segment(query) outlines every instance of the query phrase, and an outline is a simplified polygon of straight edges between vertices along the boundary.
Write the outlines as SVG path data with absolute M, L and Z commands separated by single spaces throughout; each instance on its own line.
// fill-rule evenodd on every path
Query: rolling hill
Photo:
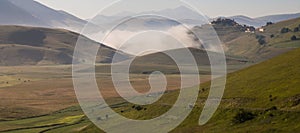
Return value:
M 221 106 L 210 122 L 202 127 L 196 126 L 197 121 L 199 117 L 199 113 L 198 109 L 194 109 L 194 113 L 186 120 L 184 124 L 175 131 L 187 131 L 218 132 L 218 131 L 243 132 L 296 132 L 300 130 L 299 125 L 294 122 L 300 120 L 300 109 L 299 98 L 300 90 L 298 89 L 300 85 L 299 79 L 300 55 L 300 48 L 279 56 L 272 59 L 245 69 L 228 75 L 225 93 L 222 101 Z M 255 116 L 253 119 L 243 119 L 246 121 L 234 122 L 241 111 L 249 113 Z M 201 108 L 202 99 L 209 93 L 206 91 L 200 95 L 198 106 Z M 202 85 L 201 89 L 208 87 L 209 83 Z
M 197 126 L 200 113 L 206 98 L 208 95 L 209 82 L 201 85 L 198 101 L 191 114 L 177 129 L 172 132 L 254 132 L 296 132 L 300 130 L 299 124 L 294 122 L 300 120 L 300 89 L 300 75 L 299 71 L 300 63 L 300 50 L 299 48 L 261 63 L 228 75 L 225 93 L 221 104 L 218 110 L 211 120 L 205 126 Z M 127 117 L 137 119 L 148 119 L 156 115 L 163 113 L 168 109 L 166 105 L 177 98 L 178 94 L 176 90 L 176 92 L 167 93 L 159 102 L 153 105 L 142 106 L 148 110 L 144 111 L 138 111 L 134 109 L 131 109 L 132 104 L 126 105 L 126 104 L 116 109 L 116 111 Z M 82 131 L 100 131 L 91 125 L 88 127 L 83 129 Z M 249 114 L 254 117 L 248 117 Z
M 0 26 L 0 65 L 4 66 L 25 65 L 38 65 L 61 64 L 71 64 L 74 48 L 76 44 L 79 34 L 70 31 L 59 29 L 35 28 L 31 27 L 13 26 Z M 93 41 L 87 38 L 82 38 L 86 41 L 97 45 L 101 45 L 100 51 L 97 58 L 96 63 L 111 63 L 111 59 L 116 53 L 120 55 L 123 59 L 127 59 L 127 55 L 116 51 L 112 48 L 106 46 Z
M 136 58 L 134 61 L 135 64 L 140 63 L 152 65 L 154 64 L 165 65 L 174 65 L 175 62 L 167 55 L 165 53 L 172 55 L 178 55 L 176 56 L 181 58 L 177 59 L 181 62 L 184 62 L 189 63 L 189 62 L 184 60 L 186 60 L 186 55 L 183 54 L 185 49 L 173 49 L 175 50 L 170 50 L 162 52 L 155 53 L 142 56 Z M 198 66 L 209 66 L 210 64 L 209 58 L 207 52 L 207 51 L 201 49 L 195 48 L 188 48 L 188 49 L 192 54 L 193 55 Z M 226 57 L 227 63 L 228 65 L 233 64 L 247 63 L 248 61 L 244 59 L 240 58 L 236 58 L 228 56 Z M 210 52 L 211 55 L 220 56 L 220 54 L 212 52 Z M 142 62 L 145 61 L 147 62 Z
M 218 24 L 213 25 L 220 39 L 224 44 L 226 48 L 225 49 L 226 54 L 239 57 L 246 58 L 254 62 L 257 62 L 269 59 L 275 56 L 279 55 L 292 49 L 299 47 L 299 40 L 291 40 L 292 35 L 296 35 L 296 37 L 300 37 L 300 32 L 293 32 L 294 28 L 298 27 L 300 23 L 300 18 L 294 19 L 283 21 L 270 25 L 262 27 L 264 29 L 263 33 L 257 30 L 253 33 L 247 33 L 237 25 L 231 26 L 226 26 Z M 282 28 L 288 28 L 291 30 L 286 33 L 281 33 Z M 195 27 L 194 30 L 196 34 L 200 27 Z

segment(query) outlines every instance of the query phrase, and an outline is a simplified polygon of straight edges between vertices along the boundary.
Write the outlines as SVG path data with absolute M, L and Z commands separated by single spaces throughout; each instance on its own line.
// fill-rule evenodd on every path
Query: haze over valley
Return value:
M 148 120 L 156 118 L 170 111 L 183 93 L 188 96 L 181 99 L 183 103 L 190 100 L 196 94 L 195 104 L 181 105 L 175 106 L 178 110 L 190 112 L 186 118 L 174 115 L 167 115 L 158 123 L 151 123 L 156 127 L 152 132 L 166 131 L 172 123 L 179 120 L 183 120 L 172 132 L 289 132 L 294 133 L 299 132 L 300 112 L 300 22 L 300 10 L 296 10 L 292 13 L 276 13 L 272 15 L 257 17 L 250 17 L 242 15 L 238 11 L 235 15 L 214 17 L 198 13 L 193 9 L 186 6 L 140 12 L 126 11 L 113 14 L 98 14 L 93 18 L 86 19 L 77 17 L 75 12 L 69 12 L 58 10 L 43 2 L 31 0 L 0 0 L 0 132 L 56 133 L 63 132 L 101 132 L 108 131 L 99 128 L 99 123 L 108 126 L 109 131 L 126 132 L 130 124 L 117 117 L 121 116 L 134 120 Z M 199 125 L 199 118 L 201 113 L 207 111 L 207 106 L 216 105 L 217 101 L 221 103 L 209 121 L 203 125 Z M 150 127 L 136 126 L 128 130 L 143 131 Z M 224 82 L 224 96 L 216 96 L 211 93 L 223 92 L 221 88 Z M 99 92 L 92 92 L 93 85 L 90 83 L 95 83 Z M 109 107 L 115 114 L 105 112 Z M 80 97 L 88 93 L 91 97 Z M 103 111 L 106 115 L 98 115 Z M 82 81 L 79 87 L 77 81 Z M 101 100 L 96 99 L 101 94 Z M 83 105 L 81 100 L 88 103 Z

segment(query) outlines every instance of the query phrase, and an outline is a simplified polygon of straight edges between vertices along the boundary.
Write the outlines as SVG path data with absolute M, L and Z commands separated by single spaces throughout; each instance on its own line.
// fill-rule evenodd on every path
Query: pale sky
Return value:
M 224 16 L 245 15 L 251 17 L 258 17 L 268 15 L 278 14 L 293 13 L 300 13 L 300 0 L 186 0 L 189 1 L 197 1 L 199 5 L 197 6 L 203 14 L 212 17 Z M 111 4 L 114 0 L 35 0 L 42 3 L 52 8 L 59 10 L 63 10 L 83 19 L 88 19 L 94 17 L 98 12 L 98 11 Z M 127 10 L 131 12 L 139 10 L 146 10 L 150 7 L 157 7 L 157 9 L 164 9 L 167 7 L 175 7 L 178 5 L 169 3 L 174 0 L 159 0 L 159 5 L 151 0 L 123 0 L 124 3 L 129 4 L 125 6 L 133 5 L 137 3 L 136 1 L 142 2 L 146 4 L 144 4 L 138 8 L 133 9 L 129 8 Z M 111 11 L 112 15 L 115 12 Z

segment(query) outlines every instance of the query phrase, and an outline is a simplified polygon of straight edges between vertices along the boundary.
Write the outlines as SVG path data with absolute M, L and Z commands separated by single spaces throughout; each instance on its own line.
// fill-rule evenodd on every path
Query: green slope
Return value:
M 276 132 L 295 132 L 300 131 L 300 125 L 297 123 L 300 119 L 300 77 L 300 49 L 295 50 L 257 65 L 248 68 L 235 73 L 229 74 L 226 87 L 225 95 L 220 108 L 211 121 L 206 125 L 202 127 L 195 126 L 191 126 L 191 128 L 209 132 L 233 131 L 234 132 Z M 233 118 L 240 109 L 244 109 L 256 115 L 255 119 L 239 124 L 235 124 L 232 122 Z M 177 130 L 180 130 L 196 123 L 194 117 L 197 118 L 198 114 L 195 114 L 185 121 L 189 126 L 183 126 Z M 278 110 L 267 110 L 275 106 Z M 195 112 L 199 112 L 196 109 Z M 206 84 L 204 88 L 208 85 Z
M 295 132 L 300 131 L 300 126 L 298 123 L 300 119 L 300 53 L 300 49 L 297 49 L 262 63 L 228 75 L 226 89 L 221 106 L 211 121 L 206 125 L 201 127 L 196 125 L 199 114 L 196 114 L 200 111 L 195 108 L 193 114 L 186 120 L 184 124 L 175 131 L 196 130 L 208 132 L 219 132 L 223 131 L 232 132 L 288 132 Z M 241 108 L 255 115 L 255 119 L 237 124 L 233 122 L 234 116 L 238 113 Z M 207 94 L 207 90 L 205 94 L 201 94 L 200 99 L 204 99 Z M 209 84 L 205 84 L 202 88 L 206 88 Z
M 80 35 L 76 33 L 67 30 L 59 29 L 52 29 L 32 27 L 16 26 L 0 26 L 0 66 L 11 66 L 34 65 L 43 65 L 66 64 L 72 64 L 73 53 L 77 40 Z M 81 38 L 88 43 L 97 45 L 102 46 L 97 56 L 96 63 L 111 63 L 112 58 L 114 54 L 118 54 L 121 60 L 127 59 L 129 55 L 119 52 L 114 49 L 96 42 L 86 37 Z
M 197 125 L 202 106 L 208 94 L 208 91 L 209 83 L 201 85 L 201 90 L 197 105 L 190 116 L 176 129 L 172 132 L 194 132 L 198 131 L 211 132 L 262 132 L 295 132 L 300 131 L 300 124 L 296 123 L 300 120 L 300 58 L 300 49 L 297 49 L 262 63 L 234 73 L 228 75 L 228 77 L 225 94 L 220 107 L 215 115 L 206 125 L 202 126 Z M 137 111 L 133 109 L 130 109 L 131 105 L 126 106 L 116 109 L 118 113 L 121 110 L 129 110 L 128 112 L 124 112 L 123 115 L 131 118 L 140 119 L 148 119 L 165 112 L 170 107 L 166 107 L 171 101 L 175 101 L 178 94 L 177 92 L 168 93 L 167 95 L 154 105 L 144 106 L 149 110 L 145 111 Z M 234 117 L 240 112 L 245 112 L 253 115 L 254 119 L 236 124 Z M 242 108 L 245 111 L 241 111 Z
M 300 49 L 296 49 L 287 53 L 264 62 L 234 73 L 228 75 L 228 78 L 225 93 L 219 108 L 211 120 L 205 126 L 198 126 L 198 121 L 203 105 L 208 94 L 209 83 L 201 85 L 199 98 L 196 106 L 188 118 L 177 128 L 172 132 L 300 132 L 300 126 L 300 98 Z M 0 125 L 7 125 L 7 123 L 22 122 L 23 124 L 18 127 L 22 129 L 11 131 L 23 132 L 21 131 L 32 132 L 38 131 L 59 132 L 102 132 L 85 118 L 81 118 L 79 122 L 77 118 L 82 113 L 78 107 L 73 108 L 62 111 L 58 115 L 56 113 L 41 117 L 12 121 L 8 121 L 0 122 Z M 148 119 L 160 115 L 168 110 L 172 105 L 178 95 L 178 91 L 166 93 L 158 102 L 151 105 L 143 106 L 146 110 L 138 111 L 131 107 L 134 105 L 127 103 L 120 104 L 113 110 L 127 117 L 135 119 Z M 31 127 L 30 122 L 48 118 L 55 119 L 57 116 L 58 121 L 52 121 L 36 125 L 43 127 L 29 128 L 25 127 Z M 66 120 L 72 118 L 76 118 L 76 120 L 68 122 L 63 122 L 60 120 Z M 115 99 L 113 103 L 122 102 Z M 46 124 L 46 127 L 41 126 Z M 63 124 L 61 125 L 54 125 L 56 124 Z M 54 124 L 53 126 L 49 125 Z
M 300 124 L 296 123 L 300 121 L 300 49 L 297 49 L 262 63 L 228 75 L 227 83 L 225 93 L 221 105 L 212 119 L 205 126 L 198 126 L 198 121 L 203 105 L 208 94 L 209 83 L 201 85 L 200 95 L 196 106 L 193 110 L 192 114 L 176 129 L 172 132 L 253 132 L 296 132 L 300 131 Z M 117 111 L 129 109 L 128 112 L 121 113 L 129 118 L 142 119 L 148 119 L 163 113 L 172 106 L 167 107 L 164 105 L 169 105 L 178 97 L 178 92 L 167 93 L 159 102 L 154 105 L 144 106 L 149 110 L 145 111 L 137 111 L 133 109 L 130 109 L 131 105 L 116 109 Z M 243 121 L 243 118 L 247 113 L 253 115 L 253 119 L 244 122 L 235 122 L 239 120 Z M 242 118 L 234 119 L 241 111 Z
M 246 33 L 241 31 L 235 30 L 235 27 L 231 27 L 221 28 L 217 25 L 214 25 L 216 31 L 220 37 L 221 41 L 225 44 L 226 48 L 226 53 L 229 55 L 233 55 L 247 58 L 255 62 L 259 61 L 263 61 L 271 58 L 281 54 L 291 49 L 300 47 L 300 39 L 292 41 L 291 38 L 294 34 L 298 38 L 300 38 L 300 32 L 293 32 L 294 28 L 299 27 L 300 23 L 300 17 L 295 19 L 287 20 L 270 25 L 262 27 L 266 31 L 262 32 L 257 31 L 254 33 Z M 258 36 L 263 36 L 265 43 L 261 45 L 258 40 Z M 281 28 L 289 28 L 291 31 L 287 33 L 281 33 Z

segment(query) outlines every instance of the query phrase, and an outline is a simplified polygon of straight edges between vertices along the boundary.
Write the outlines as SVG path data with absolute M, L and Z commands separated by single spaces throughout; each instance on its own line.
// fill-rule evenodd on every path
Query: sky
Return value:
M 300 13 L 300 0 L 185 0 L 191 3 L 196 2 L 197 6 L 196 7 L 205 15 L 211 17 L 228 16 L 241 15 L 245 15 L 251 17 L 258 17 L 268 15 L 278 14 L 293 13 Z M 83 19 L 89 19 L 97 15 L 100 10 L 110 5 L 115 1 L 111 0 L 35 0 L 53 8 L 59 10 L 63 10 Z M 146 10 L 146 11 L 155 7 L 157 10 L 169 8 L 174 8 L 178 6 L 178 3 L 173 2 L 176 0 L 123 0 L 119 5 L 125 11 L 133 12 Z M 116 4 L 115 8 L 109 8 L 107 15 L 108 14 L 115 14 L 119 7 Z

